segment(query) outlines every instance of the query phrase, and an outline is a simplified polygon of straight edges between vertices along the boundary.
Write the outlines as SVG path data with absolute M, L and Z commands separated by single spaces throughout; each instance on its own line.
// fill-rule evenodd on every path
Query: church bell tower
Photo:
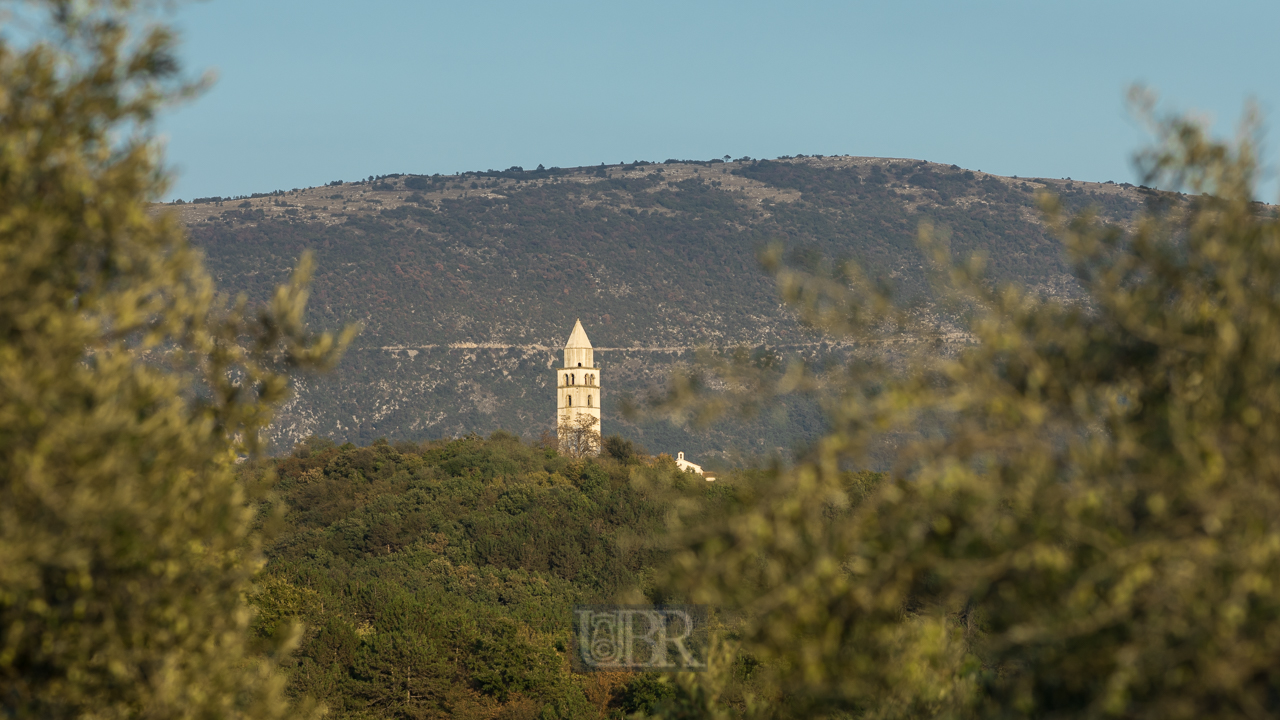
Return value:
M 577 425 L 580 417 L 585 415 L 595 418 L 594 430 L 598 439 L 601 429 L 601 389 L 600 372 L 594 362 L 592 346 L 579 319 L 573 329 L 564 348 L 564 366 L 557 369 L 557 428 Z M 560 441 L 564 443 L 567 438 L 561 437 Z

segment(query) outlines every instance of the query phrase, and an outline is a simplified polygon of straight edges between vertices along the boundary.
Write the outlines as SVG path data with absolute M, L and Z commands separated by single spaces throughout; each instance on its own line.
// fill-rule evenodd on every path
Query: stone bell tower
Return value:
M 594 430 L 599 434 L 601 430 L 601 389 L 600 372 L 594 363 L 593 348 L 579 319 L 575 325 L 564 348 L 564 366 L 557 369 L 557 427 L 564 425 L 566 420 L 572 425 L 581 415 L 590 415 L 596 419 Z

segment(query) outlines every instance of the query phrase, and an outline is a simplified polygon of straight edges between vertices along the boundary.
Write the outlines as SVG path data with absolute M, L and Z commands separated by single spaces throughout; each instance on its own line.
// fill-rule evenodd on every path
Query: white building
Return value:
M 572 425 L 581 415 L 590 415 L 596 419 L 595 431 L 601 433 L 601 399 L 602 395 L 600 373 L 594 362 L 592 346 L 579 319 L 576 323 L 564 348 L 564 367 L 556 369 L 557 379 L 556 387 L 557 397 L 557 427 L 564 425 L 566 420 Z
M 715 476 L 704 472 L 701 466 L 685 460 L 684 452 L 680 451 L 677 455 L 675 462 L 677 466 L 681 471 L 688 472 L 692 472 L 704 477 L 707 481 L 711 481 L 715 480 Z

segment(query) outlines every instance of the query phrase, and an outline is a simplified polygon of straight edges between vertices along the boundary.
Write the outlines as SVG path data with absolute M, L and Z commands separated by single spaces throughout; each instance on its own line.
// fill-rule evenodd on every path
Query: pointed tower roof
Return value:
M 565 346 L 566 349 L 570 348 L 579 349 L 591 349 L 592 347 L 579 318 L 578 318 Z

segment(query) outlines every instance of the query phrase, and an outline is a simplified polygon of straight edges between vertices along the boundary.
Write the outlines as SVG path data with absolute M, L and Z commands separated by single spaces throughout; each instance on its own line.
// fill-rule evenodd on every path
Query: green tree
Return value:
M 1041 199 L 1088 295 L 1084 302 L 1066 302 L 984 280 L 982 257 L 953 264 L 943 235 L 923 229 L 923 243 L 975 342 L 953 357 L 926 350 L 904 360 L 852 364 L 826 376 L 795 367 L 772 391 L 812 391 L 825 397 L 831 428 L 802 463 L 742 492 L 742 508 L 720 523 L 689 524 L 669 584 L 691 600 L 741 611 L 740 646 L 763 663 L 774 697 L 789 698 L 770 715 L 885 717 L 1005 717 L 1246 718 L 1280 714 L 1280 323 L 1280 227 L 1273 208 L 1253 203 L 1256 163 L 1250 125 L 1234 144 L 1211 140 L 1195 122 L 1157 115 L 1145 106 L 1160 141 L 1137 157 L 1147 185 L 1188 189 L 1187 196 L 1152 192 L 1147 210 L 1128 227 L 1105 226 L 1087 211 L 1070 217 L 1048 196 Z M 782 293 L 813 327 L 862 341 L 937 334 L 917 310 L 900 308 L 852 265 L 826 271 L 788 267 L 769 256 Z M 846 484 L 846 469 L 885 435 L 899 439 L 895 477 L 864 493 Z M 725 362 L 717 370 L 744 389 L 763 392 L 745 369 Z M 685 679 L 692 697 L 716 697 L 711 675 Z M 703 714 L 716 717 L 744 710 L 707 701 Z
M 644 447 L 619 435 L 615 434 L 602 439 L 601 448 L 604 454 L 624 464 L 639 464 L 643 458 L 649 454 Z
M 7 717 L 187 718 L 282 717 L 290 712 L 271 658 L 253 654 L 247 642 L 250 614 L 244 598 L 260 562 L 253 533 L 254 505 L 235 473 L 236 456 L 253 453 L 273 407 L 286 395 L 291 371 L 330 364 L 351 334 L 311 336 L 303 320 L 309 262 L 259 311 L 220 299 L 175 219 L 150 207 L 167 185 L 152 132 L 156 110 L 199 89 L 178 74 L 172 32 L 140 3 L 47 0 L 9 7 L 43 35 L 0 39 L 0 706 Z
M 595 457 L 599 454 L 601 447 L 601 438 L 598 427 L 600 421 L 591 415 L 581 414 L 571 418 L 567 416 L 561 419 L 557 427 L 558 449 L 561 454 L 573 458 Z

